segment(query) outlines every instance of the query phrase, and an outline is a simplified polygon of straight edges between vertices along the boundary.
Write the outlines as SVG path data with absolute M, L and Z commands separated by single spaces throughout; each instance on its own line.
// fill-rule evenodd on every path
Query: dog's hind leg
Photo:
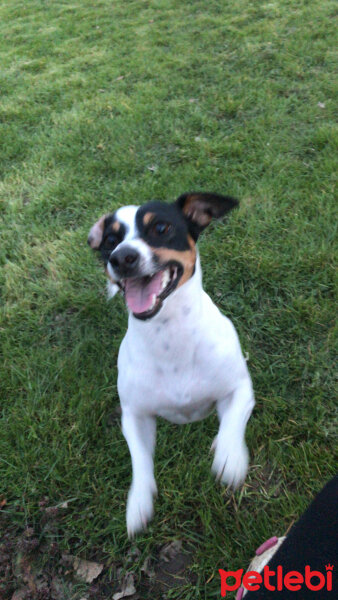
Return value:
M 133 471 L 132 482 L 128 495 L 127 510 L 127 528 L 129 537 L 133 537 L 136 532 L 146 527 L 153 514 L 153 496 L 157 494 L 157 489 L 153 469 L 153 457 L 156 435 L 156 419 L 148 416 L 138 416 L 127 410 L 122 412 L 122 429 L 130 451 Z
M 220 422 L 219 432 L 212 445 L 212 449 L 215 453 L 212 466 L 212 470 L 215 474 L 217 479 L 224 483 L 236 488 L 244 481 L 248 467 L 248 451 L 245 442 L 245 429 L 254 405 L 254 399 L 251 381 L 249 376 L 241 381 L 237 388 L 228 396 L 223 400 L 217 402 L 217 409 Z

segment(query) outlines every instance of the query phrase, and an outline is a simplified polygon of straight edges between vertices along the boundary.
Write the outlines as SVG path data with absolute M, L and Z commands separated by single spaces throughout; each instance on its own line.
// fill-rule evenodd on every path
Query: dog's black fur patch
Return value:
M 151 201 L 140 207 L 136 214 L 136 224 L 141 238 L 151 247 L 156 248 L 160 248 L 164 247 L 170 249 L 181 251 L 185 251 L 190 249 L 188 238 L 189 231 L 186 220 L 176 204 L 170 204 L 158 201 Z M 168 232 L 161 235 L 156 235 L 154 231 L 154 226 L 162 223 L 169 226 Z M 147 213 L 152 213 L 154 216 L 149 223 L 144 224 L 143 219 Z
M 107 265 L 110 256 L 115 247 L 120 243 L 121 243 L 125 236 L 127 231 L 127 229 L 125 225 L 116 219 L 116 213 L 114 213 L 105 217 L 102 239 L 101 243 L 98 249 L 100 251 L 101 257 L 105 265 Z M 115 223 L 118 224 L 118 230 L 116 231 L 113 230 L 113 226 Z

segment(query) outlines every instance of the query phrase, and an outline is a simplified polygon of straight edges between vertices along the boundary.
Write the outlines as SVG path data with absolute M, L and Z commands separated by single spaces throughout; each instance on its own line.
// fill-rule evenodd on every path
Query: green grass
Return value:
M 57 2 L 9 0 L 0 7 L 0 115 L 1 283 L 3 291 L 1 314 L 2 359 L 1 372 L 0 491 L 8 502 L 1 511 L 4 527 L 40 527 L 39 500 L 48 495 L 50 505 L 73 499 L 58 520 L 56 538 L 62 550 L 83 557 L 98 557 L 109 568 L 117 564 L 127 567 L 126 557 L 131 545 L 125 533 L 125 502 L 130 479 L 130 457 L 117 420 L 110 418 L 118 403 L 116 384 L 116 358 L 128 319 L 121 298 L 106 303 L 104 273 L 85 243 L 89 228 L 99 216 L 123 204 L 142 203 L 153 198 L 173 200 L 181 193 L 195 188 L 234 194 L 242 204 L 227 224 L 212 225 L 199 242 L 206 290 L 235 324 L 249 361 L 257 403 L 247 431 L 252 466 L 244 488 L 232 496 L 212 481 L 208 451 L 217 427 L 216 417 L 181 428 L 160 421 L 156 454 L 156 473 L 159 489 L 155 516 L 148 530 L 135 540 L 142 556 L 132 568 L 139 575 L 143 559 L 173 538 L 194 546 L 192 569 L 198 582 L 168 594 L 174 599 L 220 598 L 219 568 L 245 568 L 258 545 L 273 534 L 282 535 L 293 520 L 297 518 L 334 471 L 333 445 L 334 373 L 334 160 L 337 138 L 334 123 L 334 3 L 328 0 L 255 2 L 153 0 Z

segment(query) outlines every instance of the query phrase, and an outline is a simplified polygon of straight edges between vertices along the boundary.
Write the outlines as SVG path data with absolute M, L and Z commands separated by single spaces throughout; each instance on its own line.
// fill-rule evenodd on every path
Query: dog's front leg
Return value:
M 149 416 L 138 416 L 125 409 L 122 414 L 122 429 L 130 451 L 133 471 L 132 482 L 129 492 L 127 506 L 127 528 L 129 537 L 133 537 L 136 532 L 146 527 L 153 514 L 153 496 L 157 494 L 157 489 L 153 469 L 153 456 L 155 444 L 156 432 L 156 419 Z
M 218 434 L 214 440 L 211 449 L 215 452 L 212 469 L 215 474 L 217 479 L 224 483 L 236 488 L 244 481 L 248 467 L 248 451 L 245 442 L 245 429 L 254 405 L 254 399 L 251 381 L 248 377 L 240 383 L 233 393 L 223 400 L 217 402 L 217 409 L 220 421 L 220 425 Z

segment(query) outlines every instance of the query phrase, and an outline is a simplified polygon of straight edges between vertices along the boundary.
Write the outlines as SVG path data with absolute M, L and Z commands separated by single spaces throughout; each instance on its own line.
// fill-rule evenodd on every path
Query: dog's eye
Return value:
M 152 225 L 151 229 L 151 233 L 156 236 L 161 236 L 166 234 L 170 232 L 172 228 L 172 225 L 164 222 L 158 221 Z
M 118 245 L 119 241 L 116 235 L 111 233 L 112 234 L 107 235 L 104 241 L 104 247 L 108 249 L 112 249 L 116 247 Z

